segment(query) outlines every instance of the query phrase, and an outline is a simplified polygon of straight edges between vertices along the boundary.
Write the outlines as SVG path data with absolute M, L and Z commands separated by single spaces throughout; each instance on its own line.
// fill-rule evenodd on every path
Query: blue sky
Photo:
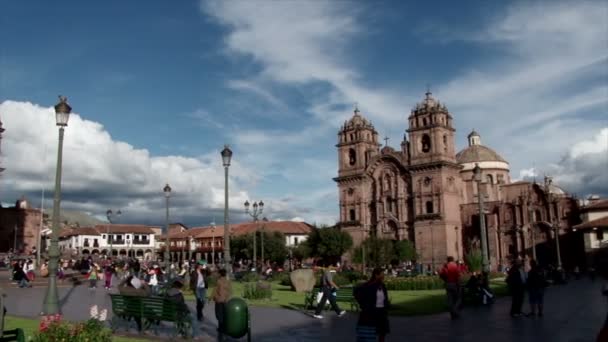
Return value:
M 3 142 L 2 202 L 11 202 L 22 193 L 33 198 L 41 187 L 52 188 L 47 175 L 53 173 L 56 133 L 47 111 L 56 102 L 58 94 L 67 95 L 79 118 L 66 131 L 65 207 L 103 214 L 108 206 L 122 207 L 127 221 L 157 223 L 162 217 L 158 192 L 167 181 L 176 189 L 174 218 L 197 226 L 221 215 L 222 173 L 218 151 L 227 142 L 235 151 L 231 198 L 236 220 L 244 220 L 240 204 L 247 198 L 266 200 L 269 217 L 331 223 L 338 217 L 336 187 L 331 178 L 337 174 L 336 135 L 340 123 L 350 116 L 355 102 L 393 146 L 399 145 L 410 109 L 421 100 L 428 84 L 438 100 L 446 103 L 455 119 L 458 148 L 465 147 L 467 134 L 474 128 L 482 134 L 482 142 L 498 151 L 510 162 L 513 179 L 544 173 L 553 174 L 568 191 L 582 195 L 593 192 L 608 195 L 608 82 L 608 5 L 600 1 L 563 2 L 399 1 L 366 2 L 286 1 L 106 1 L 100 2 L 58 1 L 2 2 L 0 8 L 0 116 L 7 130 Z

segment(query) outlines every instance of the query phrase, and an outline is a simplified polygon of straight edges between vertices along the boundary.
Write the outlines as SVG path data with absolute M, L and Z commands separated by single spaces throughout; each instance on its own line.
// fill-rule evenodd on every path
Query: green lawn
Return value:
M 6 316 L 5 321 L 5 330 L 12 330 L 10 329 L 20 328 L 24 330 L 26 337 L 26 341 L 29 341 L 34 334 L 38 329 L 39 324 L 40 320 L 36 319 L 32 319 L 20 318 L 10 316 Z M 131 338 L 118 336 L 114 336 L 112 341 L 121 342 L 148 342 L 151 340 L 147 340 L 135 338 Z
M 433 314 L 447 311 L 447 307 L 445 290 L 421 290 L 417 291 L 389 291 L 389 297 L 391 304 L 391 315 L 403 316 L 422 315 Z M 295 309 L 301 310 L 304 309 L 304 294 L 292 291 L 290 287 L 281 285 L 273 281 L 272 286 L 273 291 L 271 300 L 246 300 L 251 306 L 262 306 Z M 491 280 L 491 287 L 497 296 L 503 296 L 507 294 L 507 289 L 504 280 L 501 279 Z M 243 283 L 237 282 L 233 282 L 233 296 L 243 297 Z M 194 300 L 194 296 L 189 292 L 185 297 L 190 300 Z M 349 310 L 350 305 L 341 305 L 344 309 Z M 207 292 L 210 297 L 213 290 L 211 287 Z

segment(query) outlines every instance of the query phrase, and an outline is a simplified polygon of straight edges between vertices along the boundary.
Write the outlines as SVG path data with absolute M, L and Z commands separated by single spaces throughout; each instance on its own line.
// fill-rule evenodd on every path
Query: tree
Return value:
M 256 248 L 258 261 L 261 261 L 261 236 L 264 235 L 264 257 L 266 261 L 275 262 L 279 264 L 282 264 L 286 258 L 288 252 L 284 235 L 279 232 L 260 232 L 257 232 Z M 232 237 L 230 241 L 231 250 L 236 260 L 242 259 L 253 260 L 253 234 L 247 234 Z
M 408 240 L 402 240 L 400 241 L 396 241 L 394 246 L 396 258 L 400 261 L 411 261 L 416 260 L 418 256 L 414 245 L 412 241 Z
M 310 252 L 310 256 L 320 258 L 324 264 L 333 264 L 340 260 L 341 256 L 345 253 L 352 247 L 353 243 L 351 236 L 346 232 L 343 231 L 336 227 L 327 227 L 323 228 L 315 228 L 309 235 L 305 243 Z
M 471 272 L 477 271 L 478 273 L 481 269 L 482 265 L 482 254 L 480 249 L 471 249 L 464 257 L 467 265 L 468 267 Z
M 362 245 L 356 248 L 355 247 L 353 261 L 357 263 L 363 263 L 363 251 L 365 251 L 365 261 L 366 265 L 374 267 L 382 267 L 392 263 L 396 263 L 409 260 L 414 260 L 416 257 L 416 253 L 415 248 L 412 242 L 407 240 L 399 241 L 379 238 L 372 236 L 363 241 Z

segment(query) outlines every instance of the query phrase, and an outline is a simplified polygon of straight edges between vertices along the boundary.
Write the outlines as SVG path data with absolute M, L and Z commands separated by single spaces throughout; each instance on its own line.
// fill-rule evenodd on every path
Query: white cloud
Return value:
M 346 106 L 350 109 L 356 101 L 372 120 L 376 119 L 389 123 L 403 122 L 403 118 L 398 115 L 413 104 L 407 102 L 403 95 L 388 89 L 373 89 L 365 87 L 361 84 L 361 76 L 353 67 L 349 66 L 349 45 L 354 37 L 365 33 L 357 19 L 359 14 L 352 4 L 328 1 L 274 2 L 263 1 L 202 1 L 202 10 L 230 29 L 225 41 L 227 52 L 243 56 L 249 56 L 261 65 L 262 71 L 256 78 L 294 86 L 315 83 L 329 85 L 331 89 L 326 98 L 313 98 L 310 111 L 318 120 L 312 124 L 328 124 L 335 127 L 350 114 L 350 110 L 329 109 L 336 106 Z M 256 89 L 249 89 L 268 99 L 266 95 Z M 250 83 L 246 80 L 244 86 L 249 87 Z
M 207 111 L 200 108 L 191 113 L 185 114 L 185 116 L 198 122 L 202 126 L 207 127 L 211 126 L 211 127 L 220 129 L 224 128 L 224 124 L 217 120 Z
M 114 140 L 101 124 L 84 119 L 79 114 L 72 114 L 65 135 L 63 166 L 63 182 L 64 206 L 96 213 L 103 213 L 108 207 L 121 208 L 127 217 L 143 219 L 147 214 L 157 219 L 162 217 L 162 189 L 166 181 L 170 183 L 174 191 L 171 199 L 173 218 L 193 217 L 202 212 L 208 212 L 223 209 L 223 171 L 218 151 L 213 151 L 198 158 L 190 158 L 179 156 L 151 156 L 147 150 L 136 148 L 124 142 Z M 6 131 L 2 140 L 4 173 L 2 178 L 4 194 L 36 193 L 45 187 L 50 198 L 54 179 L 57 144 L 57 132 L 53 109 L 23 102 L 5 101 L 0 104 L 0 110 Z M 231 168 L 231 203 L 242 203 L 248 196 L 239 184 L 250 182 L 249 172 L 236 160 Z
M 568 153 L 559 163 L 552 165 L 550 170 L 555 176 L 556 183 L 562 186 L 569 192 L 585 196 L 591 194 L 600 194 L 604 196 L 608 196 L 608 127 L 602 129 L 593 136 L 587 140 L 581 141 L 571 147 Z
M 269 103 L 273 105 L 283 109 L 288 107 L 280 100 L 269 91 L 267 90 L 259 84 L 251 81 L 243 80 L 230 80 L 227 84 L 228 87 L 235 90 L 249 91 L 260 97 Z

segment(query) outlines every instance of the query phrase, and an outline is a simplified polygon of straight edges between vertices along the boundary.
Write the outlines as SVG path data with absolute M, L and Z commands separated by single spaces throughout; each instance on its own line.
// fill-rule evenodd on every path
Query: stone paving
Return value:
M 483 339 L 495 342 L 508 341 L 525 342 L 529 341 L 576 342 L 586 342 L 593 341 L 604 321 L 608 307 L 606 298 L 599 293 L 604 282 L 598 281 L 594 283 L 587 279 L 573 281 L 567 285 L 548 288 L 546 295 L 546 310 L 544 318 L 510 318 L 508 314 L 510 302 L 509 298 L 499 299 L 492 307 L 465 308 L 462 319 L 452 322 L 446 314 L 412 317 L 390 317 L 392 333 L 387 337 L 387 341 L 452 341 L 456 342 L 475 341 Z M 329 341 L 355 341 L 354 330 L 357 316 L 349 313 L 343 317 L 338 317 L 332 312 L 326 312 L 323 320 L 314 319 L 307 313 L 279 308 L 251 307 L 253 336 L 252 340 L 256 342 L 285 341 L 308 342 Z M 89 317 L 90 307 L 95 304 L 110 311 L 110 300 L 103 288 L 91 292 L 84 285 L 73 288 L 60 288 L 64 316 L 69 320 L 83 320 Z M 45 292 L 45 288 L 19 289 L 5 286 L 7 314 L 25 317 L 38 317 Z M 213 304 L 205 307 L 206 320 L 203 327 L 195 327 L 204 340 L 214 340 L 217 323 L 214 317 Z M 189 303 L 193 311 L 193 303 Z

